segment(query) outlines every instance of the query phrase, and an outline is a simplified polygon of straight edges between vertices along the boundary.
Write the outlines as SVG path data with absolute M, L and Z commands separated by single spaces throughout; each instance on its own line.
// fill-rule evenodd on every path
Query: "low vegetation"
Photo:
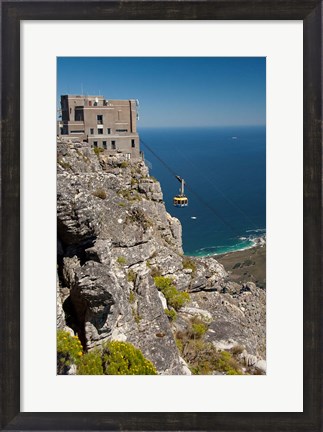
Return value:
M 173 309 L 164 309 L 164 311 L 166 315 L 171 321 L 175 321 L 177 317 L 177 314 L 175 310 Z
M 102 356 L 102 361 L 104 370 L 104 374 L 111 375 L 157 375 L 156 369 L 152 362 L 145 358 L 140 350 L 136 348 L 131 344 L 126 342 L 112 341 L 103 345 Z
M 58 161 L 57 161 L 60 166 L 65 169 L 69 169 L 71 168 L 71 164 L 70 163 L 65 161 L 62 159 L 58 159 Z
M 135 190 L 129 189 L 122 189 L 118 191 L 118 195 L 128 201 L 132 202 L 137 201 L 141 201 L 142 199 L 141 195 Z
M 195 261 L 191 258 L 187 256 L 184 256 L 183 259 L 183 268 L 186 269 L 191 269 L 193 275 L 196 271 L 196 265 Z
M 134 223 L 139 225 L 145 229 L 143 230 L 147 230 L 148 228 L 153 226 L 153 223 L 151 219 L 147 216 L 143 210 L 137 207 L 136 207 L 131 210 L 131 213 L 127 215 L 126 222 L 128 224 L 132 224 Z
M 83 355 L 83 351 L 81 343 L 78 337 L 72 335 L 66 331 L 58 330 L 57 333 L 57 374 L 66 374 L 71 365 L 77 364 L 79 360 Z
M 129 162 L 125 161 L 124 161 L 120 163 L 119 166 L 121 168 L 127 168 L 129 166 Z
M 102 153 L 104 151 L 103 148 L 98 147 L 94 147 L 94 148 L 93 150 L 96 155 L 99 156 L 101 152 Z
M 163 293 L 166 299 L 168 305 L 175 309 L 177 311 L 188 302 L 189 302 L 190 298 L 189 294 L 186 292 L 182 292 L 178 291 L 170 278 L 161 276 L 155 276 L 154 279 L 155 286 Z
M 158 375 L 155 366 L 147 359 L 143 356 L 142 352 L 131 344 L 126 342 L 111 341 L 104 344 L 103 345 L 101 350 L 98 349 L 85 354 L 78 367 L 77 374 L 80 375 Z
M 225 351 L 220 351 L 216 349 L 212 343 L 205 341 L 205 335 L 207 331 L 207 325 L 197 318 L 193 318 L 190 323 L 186 332 L 182 332 L 178 331 L 176 334 L 176 344 L 182 356 L 188 364 L 193 374 L 200 375 L 207 375 L 211 374 L 215 371 L 228 375 L 238 375 L 243 373 L 238 362 L 232 353 Z
M 132 291 L 130 291 L 129 298 L 129 303 L 133 304 L 133 302 L 134 304 L 136 300 L 136 296 L 134 292 Z
M 119 256 L 117 259 L 117 263 L 121 265 L 126 265 L 126 261 L 127 262 L 125 257 L 123 256 Z
M 100 347 L 89 352 L 83 354 L 81 343 L 77 336 L 72 336 L 67 332 L 62 330 L 58 330 L 57 335 L 57 373 L 66 375 L 71 365 L 75 364 L 77 375 L 157 375 L 156 369 L 152 362 L 145 358 L 141 351 L 131 344 L 126 342 L 112 341 L 105 343 Z
M 136 276 L 136 274 L 133 270 L 129 270 L 127 276 L 128 283 L 129 282 L 135 282 L 137 274 Z
M 101 356 L 99 350 L 95 350 L 87 353 L 81 358 L 77 366 L 77 375 L 103 375 L 104 373 Z
M 107 198 L 107 195 L 105 190 L 101 188 L 100 189 L 96 189 L 92 194 L 94 196 L 99 198 L 103 200 Z

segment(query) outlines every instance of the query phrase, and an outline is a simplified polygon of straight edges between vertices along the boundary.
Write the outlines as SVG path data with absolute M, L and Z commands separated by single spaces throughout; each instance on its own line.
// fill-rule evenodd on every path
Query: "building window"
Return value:
M 98 147 L 98 142 L 96 141 L 93 142 L 94 147 Z
M 84 130 L 72 130 L 71 133 L 74 134 L 84 134 Z
M 103 124 L 103 115 L 97 115 L 97 124 Z
M 106 149 L 107 149 L 107 141 L 103 141 L 103 148 Z
M 107 128 L 107 134 L 111 134 L 111 128 Z
M 116 129 L 116 132 L 128 132 L 128 130 L 126 129 Z
M 114 151 L 116 148 L 116 143 L 113 139 L 111 142 L 111 147 Z
M 132 148 L 135 148 L 135 140 L 133 139 L 132 138 L 131 143 Z
M 78 106 L 76 107 L 75 108 L 75 121 L 84 121 L 84 117 L 83 112 L 84 114 L 83 107 L 79 106 Z
M 90 134 L 93 135 L 94 133 L 94 129 L 92 128 L 90 128 Z
M 103 129 L 99 128 L 98 129 L 98 134 L 104 135 L 103 134 Z

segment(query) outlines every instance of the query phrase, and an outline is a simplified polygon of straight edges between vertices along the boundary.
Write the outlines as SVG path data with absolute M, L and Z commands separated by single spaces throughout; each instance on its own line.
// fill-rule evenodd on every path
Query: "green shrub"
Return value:
M 215 362 L 214 366 L 216 370 L 221 371 L 227 374 L 228 375 L 241 375 L 241 370 L 237 361 L 233 358 L 232 357 L 230 353 L 226 351 L 222 351 L 219 356 L 219 357 Z
M 199 323 L 197 322 L 193 323 L 192 322 L 192 327 L 191 331 L 192 333 L 192 337 L 198 339 L 198 338 L 202 338 L 207 331 L 208 327 L 202 322 Z
M 93 152 L 94 150 L 94 152 L 97 156 L 104 151 L 103 148 L 98 147 L 94 147 Z
M 141 201 L 142 199 L 142 198 L 138 192 L 134 190 L 127 189 L 123 189 L 118 191 L 118 195 L 127 200 L 131 202 L 136 201 Z
M 120 163 L 119 166 L 121 168 L 127 168 L 129 166 L 129 162 L 125 161 L 124 161 Z
M 103 375 L 103 369 L 101 356 L 100 351 L 96 350 L 97 351 L 93 351 L 86 353 L 83 357 L 82 356 L 78 362 L 77 367 L 77 375 Z
M 126 258 L 122 256 L 119 256 L 117 259 L 117 263 L 121 265 L 125 265 L 126 263 Z
M 132 314 L 134 319 L 137 325 L 138 324 L 139 324 L 142 319 L 142 318 L 137 311 L 135 307 L 132 307 Z
M 64 159 L 60 159 L 59 158 L 58 163 L 61 167 L 65 169 L 69 169 L 71 168 L 71 164 L 70 163 L 63 160 Z
M 183 268 L 186 269 L 191 269 L 193 274 L 194 273 L 196 272 L 196 264 L 194 260 L 192 258 L 188 257 L 184 256 L 186 257 L 183 257 Z
M 127 273 L 127 278 L 128 282 L 135 282 L 136 278 L 136 274 L 133 270 L 129 270 L 128 275 Z
M 234 359 L 230 353 L 225 351 L 219 352 L 212 343 L 206 342 L 204 339 L 204 335 L 207 328 L 200 320 L 194 319 L 191 326 L 186 332 L 180 331 L 177 332 L 175 338 L 176 343 L 179 350 L 184 359 L 187 363 L 193 374 L 202 375 L 206 375 L 210 374 L 214 371 L 217 371 L 227 375 L 237 375 L 242 374 L 242 372 L 238 362 Z
M 130 291 L 129 297 L 129 301 L 132 305 L 135 301 L 136 299 L 135 293 L 132 291 Z
M 175 340 L 177 347 L 181 354 L 182 354 L 184 345 L 182 340 L 178 338 L 175 338 Z
M 171 309 L 172 310 L 166 309 L 164 309 L 164 311 L 167 316 L 171 321 L 175 321 L 177 317 L 177 314 L 175 310 Z
M 136 207 L 131 209 L 131 213 L 127 215 L 126 222 L 128 224 L 133 224 L 133 223 L 137 224 L 142 227 L 145 231 L 150 227 L 154 225 L 152 221 L 145 213 L 141 208 Z
M 92 194 L 92 195 L 101 199 L 106 199 L 107 197 L 107 195 L 104 189 L 99 189 L 95 190 Z
M 143 356 L 142 352 L 131 344 L 126 342 L 112 341 L 103 345 L 103 351 L 102 353 L 104 369 L 104 373 L 108 375 L 158 375 L 155 366 L 147 359 Z
M 127 206 L 126 205 L 126 203 L 124 202 L 120 202 L 119 201 L 118 206 L 123 207 Z
M 72 364 L 76 364 L 77 362 L 83 354 L 82 344 L 77 336 L 71 336 L 68 332 L 61 330 L 57 330 L 57 374 L 66 374 L 69 368 Z
M 161 276 L 154 276 L 154 282 L 156 286 L 164 295 L 166 299 L 168 305 L 172 307 L 177 311 L 185 304 L 191 299 L 188 293 L 178 291 L 174 285 L 172 284 L 172 280 L 169 278 Z

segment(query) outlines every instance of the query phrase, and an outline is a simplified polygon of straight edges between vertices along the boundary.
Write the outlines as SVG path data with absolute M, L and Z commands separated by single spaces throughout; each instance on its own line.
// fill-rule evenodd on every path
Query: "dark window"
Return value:
M 103 115 L 97 115 L 97 124 L 103 124 Z
M 94 129 L 92 128 L 90 128 L 90 134 L 93 135 L 94 133 Z
M 107 149 L 107 141 L 103 141 L 103 148 L 106 149 Z
M 111 141 L 111 146 L 114 151 L 116 149 L 116 145 L 115 141 Z
M 111 128 L 107 128 L 107 134 L 111 134 Z
M 98 146 L 98 142 L 96 141 L 93 142 L 94 147 L 97 147 Z
M 103 129 L 98 129 L 98 134 L 104 135 L 103 134 Z
M 135 148 L 135 141 L 133 138 L 131 141 L 132 148 Z
M 78 106 L 76 107 L 75 108 L 75 121 L 84 121 L 84 117 L 83 112 L 84 114 L 83 107 L 79 106 Z
M 116 132 L 128 132 L 128 130 L 126 129 L 116 129 Z

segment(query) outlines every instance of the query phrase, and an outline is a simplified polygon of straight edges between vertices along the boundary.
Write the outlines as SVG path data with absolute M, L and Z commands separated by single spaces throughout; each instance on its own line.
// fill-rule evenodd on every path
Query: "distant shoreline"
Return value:
M 265 234 L 258 236 L 253 238 L 253 237 L 246 238 L 242 237 L 240 238 L 249 243 L 244 246 L 242 246 L 243 242 L 234 246 L 232 246 L 232 250 L 230 250 L 228 246 L 229 250 L 225 250 L 220 252 L 212 252 L 212 251 L 204 253 L 203 252 L 199 254 L 186 254 L 189 256 L 194 256 L 195 258 L 212 257 L 212 256 L 217 257 L 244 251 L 252 249 L 256 247 L 262 247 L 266 245 L 266 234 Z M 209 249 L 209 250 L 213 248 L 209 248 L 205 248 L 205 250 Z
M 241 251 L 231 252 L 215 256 L 214 258 L 225 267 L 226 271 L 230 274 L 230 280 L 234 281 L 240 284 L 251 281 L 261 288 L 266 289 L 266 244 L 265 242 L 261 244 L 256 244 L 252 247 Z

